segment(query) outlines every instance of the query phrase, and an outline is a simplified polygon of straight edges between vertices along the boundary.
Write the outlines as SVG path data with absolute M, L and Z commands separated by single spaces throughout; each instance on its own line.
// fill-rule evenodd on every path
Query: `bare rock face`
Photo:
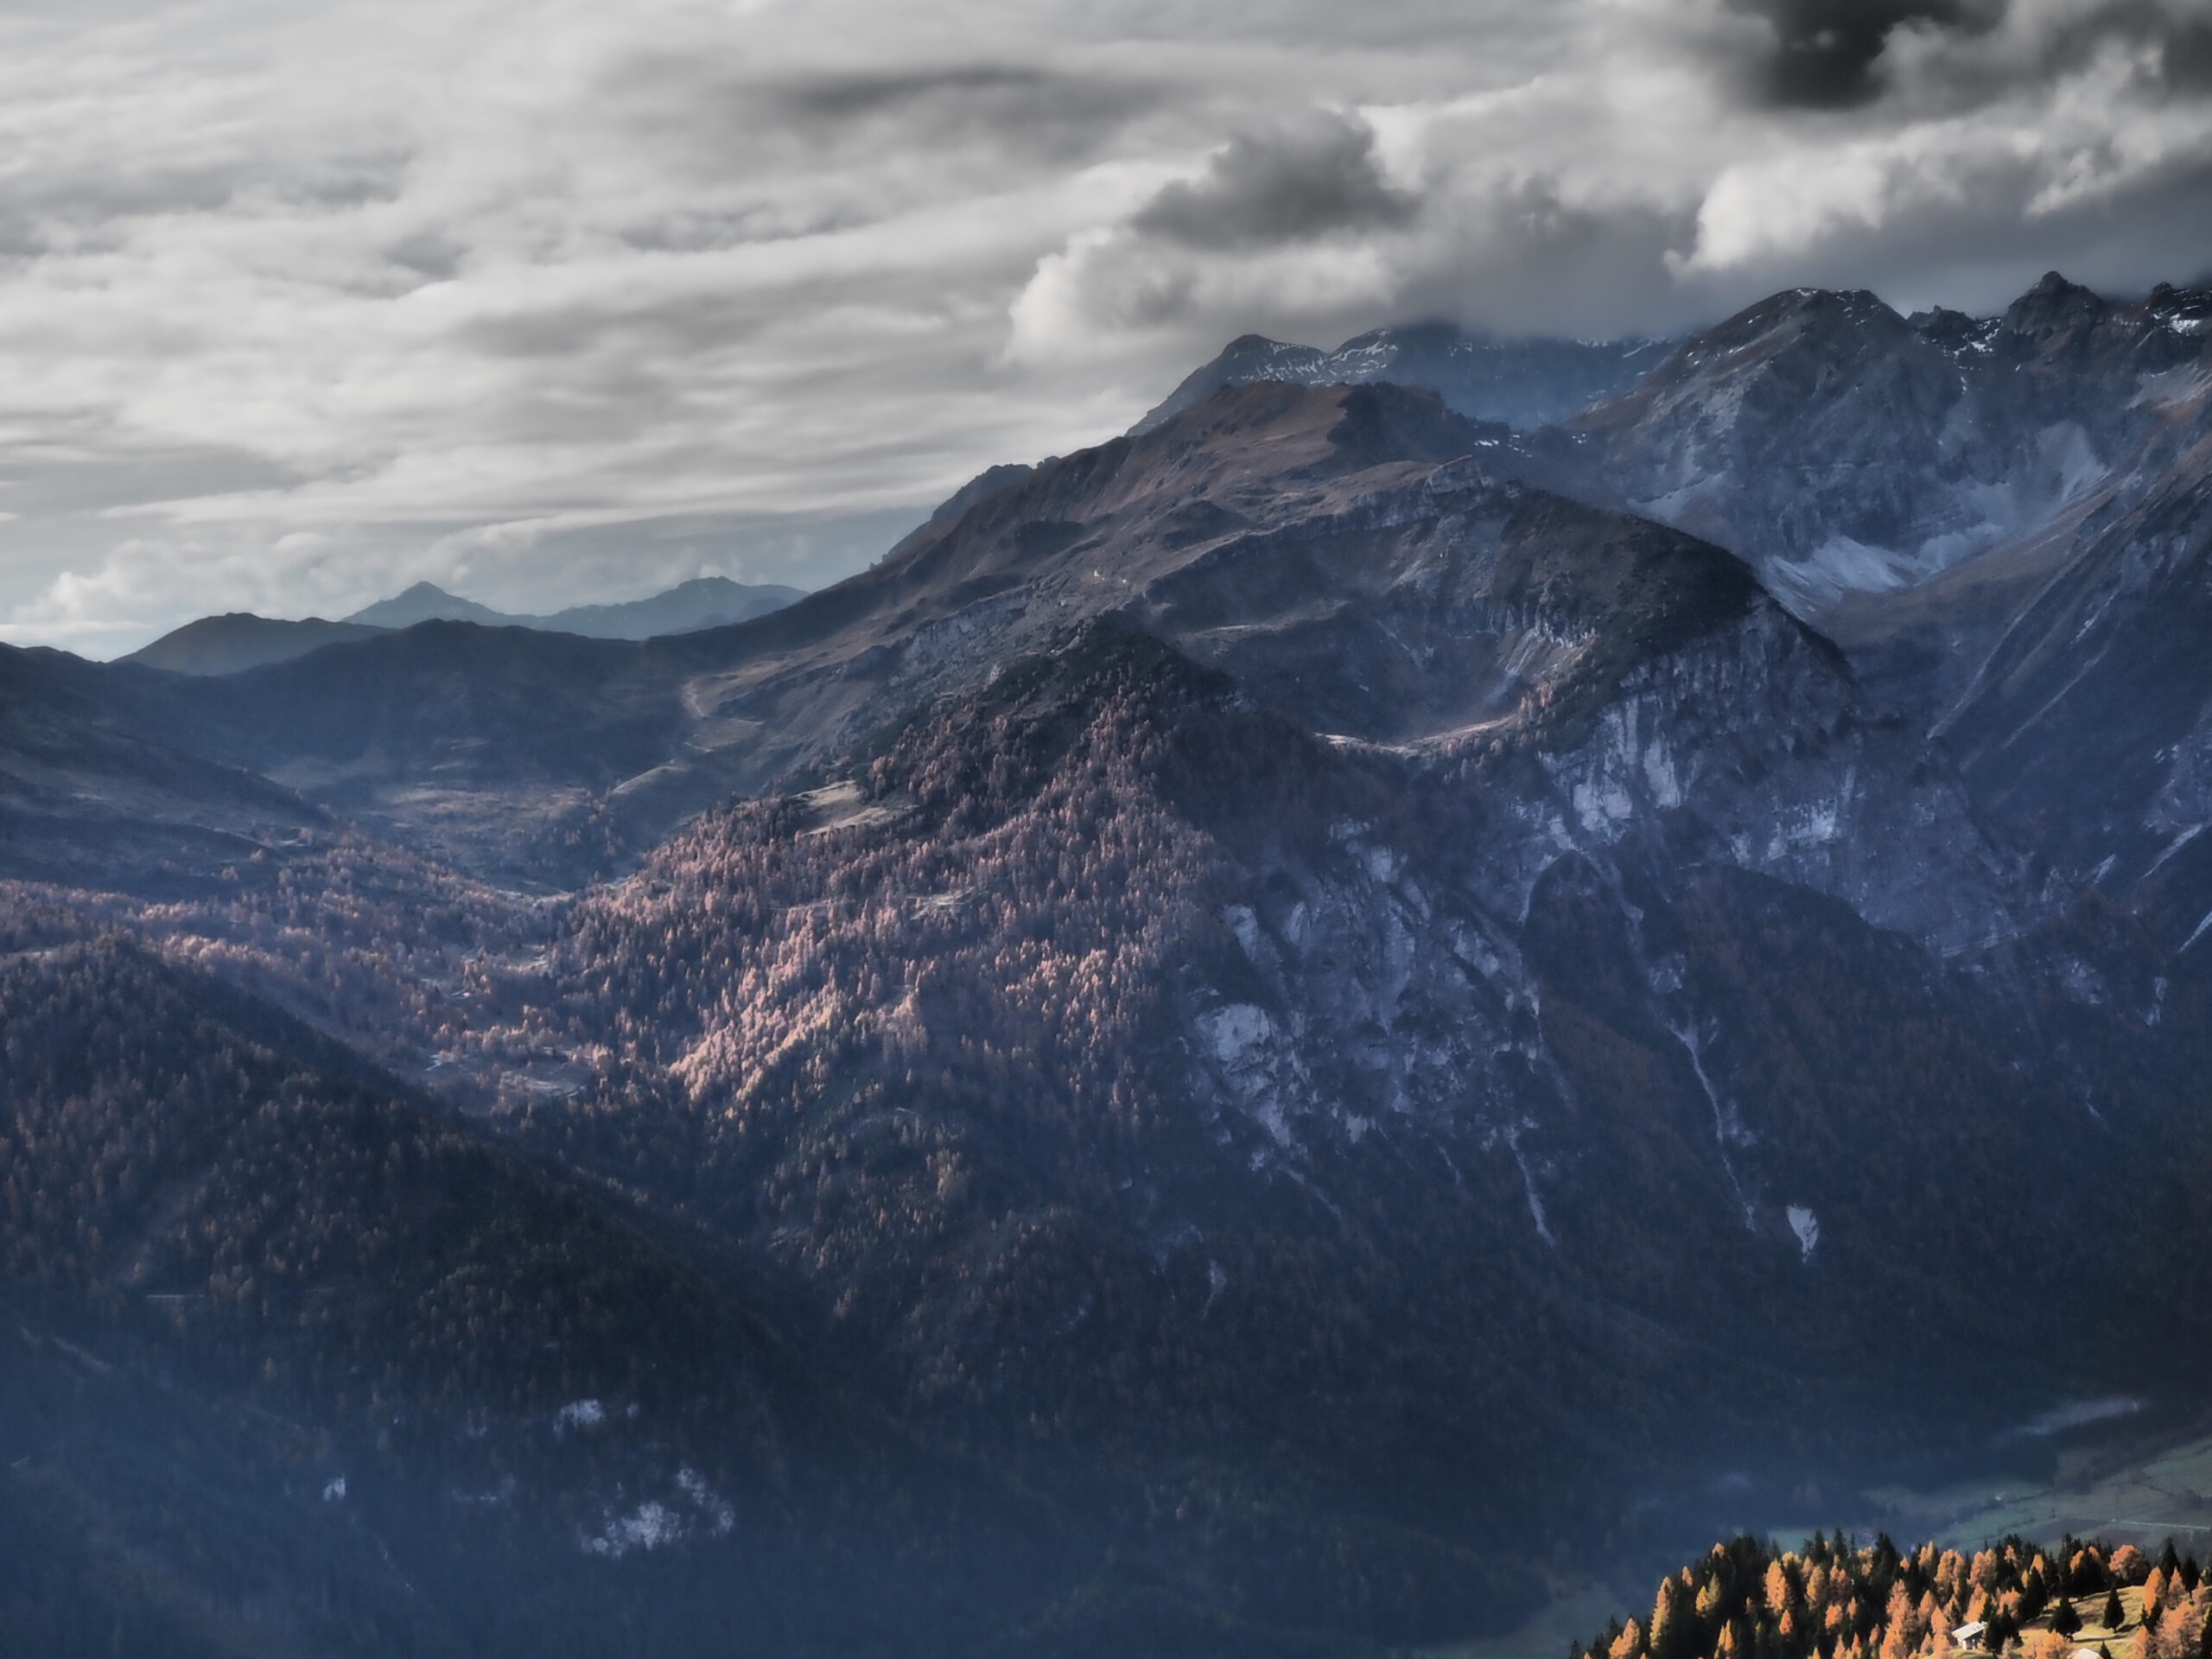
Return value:
M 1903 319 L 1871 294 L 1802 290 L 1776 296 L 1685 343 L 1634 388 L 1573 419 L 1567 427 L 1592 470 L 1635 508 L 1715 540 L 1752 562 L 1770 587 L 1801 615 L 1815 616 L 1848 594 L 1902 591 L 2037 531 L 2069 506 L 2106 495 L 2173 454 L 2171 391 L 2206 363 L 2208 296 L 2162 289 L 2141 302 L 2112 303 L 2051 274 L 1999 318 L 1974 320 L 1945 311 Z
M 2137 501 L 2103 514 L 2086 529 L 2078 549 L 2009 628 L 1942 729 L 1980 798 L 2016 837 L 2077 878 L 2091 874 L 2118 891 L 2188 845 L 2212 819 L 2206 757 L 2212 749 L 2212 675 L 2202 645 L 2212 623 L 2212 488 L 2205 481 L 2212 441 L 2199 441 Z M 2197 392 L 2200 405 L 2212 399 L 2212 378 Z
M 1901 319 L 1870 295 L 1801 291 L 1776 296 L 1688 342 L 1636 388 L 1580 416 L 1549 442 L 1584 467 L 1585 487 L 1727 545 L 1751 562 L 1771 592 L 1841 645 L 1871 706 L 1937 737 L 1972 802 L 2055 904 L 2088 884 L 2120 896 L 2157 874 L 2163 927 L 2189 935 L 2212 903 L 2184 855 L 2212 814 L 2202 781 L 2208 697 L 2202 663 L 2204 474 L 2212 454 L 2212 294 L 2161 286 L 2139 301 L 2112 302 L 2052 273 L 1998 317 L 1976 320 L 1947 311 Z

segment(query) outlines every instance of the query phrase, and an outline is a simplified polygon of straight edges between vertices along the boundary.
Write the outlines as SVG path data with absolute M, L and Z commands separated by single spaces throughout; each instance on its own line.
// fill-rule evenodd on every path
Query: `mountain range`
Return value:
M 1596 1553 L 1630 1571 L 1747 1513 L 1823 1525 L 1869 1484 L 2051 1455 L 2012 1430 L 2064 1401 L 2120 1390 L 2186 1419 L 2212 1354 L 2212 1155 L 2203 1122 L 2212 1008 L 2212 295 L 2112 302 L 2051 276 L 1999 317 L 1900 316 L 1870 294 L 1788 292 L 1678 343 L 1505 345 L 1390 330 L 1324 355 L 1241 340 L 1129 434 L 1078 454 L 986 473 L 864 573 L 744 621 L 632 640 L 429 618 L 224 672 L 0 652 L 1 1233 L 16 1435 L 0 1532 L 147 1650 L 385 1652 L 1364 1653 L 1502 1630 L 1540 1601 L 1550 1562 Z
M 199 619 L 132 652 L 125 660 L 185 674 L 219 675 L 292 659 L 330 644 L 348 642 L 433 620 L 463 621 L 487 627 L 517 627 L 605 639 L 640 639 L 721 626 L 766 613 L 802 596 L 802 590 L 774 584 L 744 584 L 717 576 L 695 578 L 647 599 L 618 603 L 574 607 L 546 615 L 507 613 L 452 594 L 424 581 L 334 623 L 317 617 L 292 620 L 237 613 Z

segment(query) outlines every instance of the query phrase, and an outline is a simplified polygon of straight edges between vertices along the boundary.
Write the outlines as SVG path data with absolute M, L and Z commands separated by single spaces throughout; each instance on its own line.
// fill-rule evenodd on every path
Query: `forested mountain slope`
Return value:
M 1929 1542 L 1904 1554 L 1884 1534 L 1864 1545 L 1817 1533 L 1800 1552 L 1744 1536 L 1713 1547 L 1705 1558 L 1661 1580 L 1648 1616 L 1631 1615 L 1573 1654 L 1596 1659 L 1726 1659 L 1752 1654 L 1806 1659 L 1815 1653 L 1904 1658 L 1980 1650 L 2058 1659 L 2082 1651 L 2147 1659 L 2202 1659 L 2212 1629 L 2212 1592 L 2194 1554 L 2182 1554 L 2170 1537 L 2160 1552 L 2066 1536 L 2038 1542 L 2013 1536 L 1962 1551 Z
M 1527 834 L 1510 800 L 1437 785 L 1401 755 L 1323 744 L 1141 635 L 1104 626 L 912 728 L 844 791 L 714 816 L 582 910 L 554 963 L 550 1031 L 639 1033 L 639 1061 L 604 1073 L 610 1113 L 539 1113 L 573 1159 L 620 1166 L 679 1124 L 664 1179 L 810 1274 L 909 1364 L 919 1395 L 964 1414 L 1014 1387 L 1071 1425 L 1158 1434 L 1187 1414 L 1217 1443 L 1225 1408 L 1268 1440 L 1405 1471 L 1459 1454 L 1470 1488 L 1544 1449 L 1557 1496 L 1574 1445 L 1594 1462 L 1617 1456 L 1682 1392 L 1738 1405 L 1822 1373 L 1855 1335 L 1908 1306 L 1985 1352 L 2017 1339 L 1962 1290 L 2026 1243 L 2008 1192 L 2056 1185 L 2079 1107 L 2061 1077 L 2015 1071 L 2020 1033 L 2000 1003 L 1838 903 L 1741 868 L 1686 822 L 1554 858 L 1506 904 L 1484 902 L 1503 849 Z M 1736 1342 L 1817 1282 L 1832 1318 L 1774 1339 L 1739 1368 Z M 1957 1200 L 1929 1207 L 1894 1196 L 1939 1169 Z M 1903 1375 L 1948 1368 L 1941 1353 L 1884 1357 Z

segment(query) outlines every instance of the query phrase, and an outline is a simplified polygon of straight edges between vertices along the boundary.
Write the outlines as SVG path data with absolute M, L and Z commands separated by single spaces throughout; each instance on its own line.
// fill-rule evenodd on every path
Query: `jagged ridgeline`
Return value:
M 2212 1589 L 2194 1554 L 2182 1555 L 2170 1539 L 2155 1557 L 2132 1543 L 2117 1546 L 2068 1536 L 2049 1551 L 2014 1535 L 1978 1550 L 1961 1551 L 1929 1542 L 1903 1554 L 1885 1534 L 1863 1548 L 1817 1534 L 1798 1552 L 1744 1535 L 1714 1547 L 1703 1560 L 1660 1581 L 1649 1617 L 1615 1621 L 1593 1643 L 1573 1644 L 1569 1659 L 1905 1659 L 1967 1652 L 2050 1659 L 2203 1659 L 2212 1636 Z

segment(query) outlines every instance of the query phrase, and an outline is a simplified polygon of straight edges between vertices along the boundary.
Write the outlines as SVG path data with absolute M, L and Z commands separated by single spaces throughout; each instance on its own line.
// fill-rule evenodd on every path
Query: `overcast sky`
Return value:
M 1996 309 L 2051 266 L 2114 293 L 2212 273 L 2212 0 L 725 0 L 720 4 L 559 0 L 16 1 L 0 30 L 0 639 L 110 655 L 207 611 L 338 614 L 423 577 L 514 609 L 636 596 L 702 571 L 816 586 L 867 563 L 933 502 L 983 467 L 1096 443 L 1124 427 L 1228 339 L 1248 329 L 1325 345 L 1376 324 L 1440 315 L 1504 332 L 1658 333 L 1709 321 L 1783 285 L 1871 286 L 1896 305 Z

